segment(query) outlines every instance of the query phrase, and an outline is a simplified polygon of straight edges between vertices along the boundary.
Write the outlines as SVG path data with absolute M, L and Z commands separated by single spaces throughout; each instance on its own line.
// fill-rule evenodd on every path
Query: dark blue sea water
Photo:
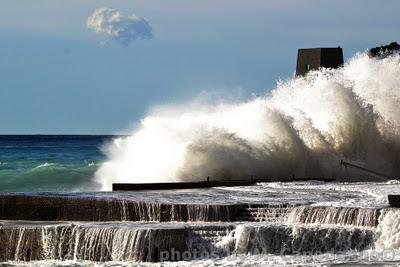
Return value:
M 96 191 L 99 187 L 93 177 L 95 172 L 105 157 L 101 149 L 104 143 L 112 140 L 115 136 L 105 135 L 98 136 L 88 135 L 0 135 L 0 191 L 71 191 Z

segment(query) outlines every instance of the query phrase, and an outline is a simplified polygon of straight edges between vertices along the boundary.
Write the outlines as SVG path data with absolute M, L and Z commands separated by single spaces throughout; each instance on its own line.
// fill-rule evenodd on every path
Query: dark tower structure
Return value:
M 336 48 L 319 48 L 299 49 L 298 52 L 296 72 L 296 76 L 303 76 L 311 70 L 316 70 L 322 67 L 329 68 L 337 68 L 343 65 L 343 52 L 341 46 Z

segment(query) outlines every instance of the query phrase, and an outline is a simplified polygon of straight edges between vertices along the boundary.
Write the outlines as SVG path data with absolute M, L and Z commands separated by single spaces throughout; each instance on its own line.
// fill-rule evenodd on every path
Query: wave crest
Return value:
M 107 190 L 112 182 L 132 182 L 189 181 L 204 180 L 208 175 L 213 179 L 246 179 L 255 178 L 282 179 L 295 177 L 333 177 L 344 180 L 359 180 L 372 178 L 353 171 L 341 169 L 339 165 L 340 159 L 350 160 L 393 177 L 398 177 L 400 173 L 400 75 L 399 55 L 379 60 L 368 57 L 365 53 L 354 56 L 343 68 L 333 70 L 323 69 L 309 73 L 306 77 L 297 78 L 278 83 L 277 87 L 271 94 L 241 103 L 232 104 L 206 105 L 191 107 L 171 107 L 160 112 L 156 112 L 142 120 L 139 128 L 128 137 L 116 139 L 104 148 L 109 160 L 102 164 L 95 176 L 103 185 Z

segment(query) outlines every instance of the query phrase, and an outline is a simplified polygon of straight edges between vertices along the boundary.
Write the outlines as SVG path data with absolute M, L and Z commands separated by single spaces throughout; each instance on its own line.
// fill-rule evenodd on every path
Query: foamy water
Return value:
M 147 217 L 138 221 L 126 221 L 127 214 L 121 213 L 123 221 L 93 222 L 64 222 L 1 221 L 1 240 L 14 241 L 5 243 L 6 249 L 0 255 L 8 259 L 7 264 L 18 266 L 134 266 L 246 266 L 296 266 L 300 265 L 319 266 L 366 264 L 379 266 L 396 265 L 400 264 L 400 227 L 399 223 L 400 211 L 388 207 L 387 194 L 400 194 L 400 184 L 395 182 L 379 183 L 368 182 L 358 183 L 326 183 L 314 181 L 307 182 L 275 183 L 265 183 L 248 187 L 241 187 L 166 191 L 72 193 L 26 193 L 31 195 L 106 200 L 120 202 L 111 213 L 132 212 L 127 203 L 134 202 L 142 202 L 141 212 L 150 212 L 154 202 L 164 204 L 181 204 L 190 207 L 200 205 L 196 210 L 198 214 L 209 211 L 208 205 L 249 205 L 247 212 L 254 218 L 240 217 L 233 221 L 205 221 L 202 216 L 192 221 L 177 217 L 169 222 L 161 222 L 154 218 Z M 175 262 L 139 262 L 147 253 L 161 247 L 168 250 L 170 246 L 178 244 L 188 247 L 189 251 L 200 251 L 209 258 L 199 259 L 190 254 L 188 260 Z M 24 261 L 28 256 L 44 260 Z
M 399 55 L 379 60 L 360 53 L 350 59 L 343 68 L 336 70 L 322 70 L 310 73 L 307 77 L 287 80 L 279 83 L 276 89 L 269 94 L 239 103 L 232 104 L 226 103 L 215 105 L 196 104 L 158 109 L 143 119 L 138 127 L 129 137 L 116 139 L 105 148 L 108 159 L 96 173 L 97 180 L 103 185 L 103 189 L 109 189 L 112 182 L 124 182 L 137 183 L 144 182 L 204 180 L 209 176 L 213 179 L 249 179 L 253 177 L 259 179 L 283 179 L 293 177 L 323 177 L 347 180 L 363 180 L 372 178 L 348 169 L 344 170 L 339 166 L 340 159 L 344 159 L 395 178 L 400 176 L 400 157 L 398 153 L 400 146 L 400 74 Z

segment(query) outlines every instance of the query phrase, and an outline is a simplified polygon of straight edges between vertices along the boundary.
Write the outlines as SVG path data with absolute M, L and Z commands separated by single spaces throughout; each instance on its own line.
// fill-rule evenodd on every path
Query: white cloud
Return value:
M 94 11 L 92 15 L 88 18 L 87 23 L 87 28 L 92 29 L 97 33 L 102 33 L 108 36 L 108 38 L 119 42 L 124 45 L 128 45 L 137 39 L 152 39 L 152 29 L 148 21 L 133 14 L 129 16 L 125 16 L 118 11 L 114 9 L 106 8 L 99 8 Z

